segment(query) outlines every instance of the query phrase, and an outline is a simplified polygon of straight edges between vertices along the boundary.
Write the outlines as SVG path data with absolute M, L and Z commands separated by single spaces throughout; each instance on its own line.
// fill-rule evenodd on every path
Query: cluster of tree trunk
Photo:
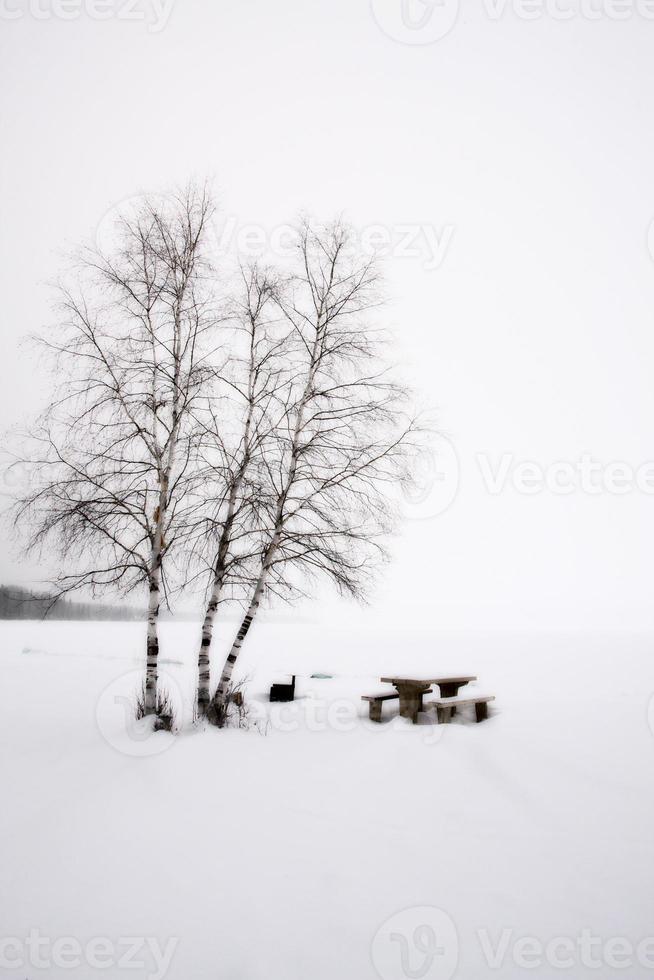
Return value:
M 282 269 L 243 267 L 232 277 L 213 266 L 208 230 L 214 209 L 206 189 L 192 187 L 163 201 L 146 199 L 117 221 L 114 248 L 80 252 L 71 285 L 62 288 L 59 327 L 41 340 L 54 357 L 58 382 L 51 405 L 34 426 L 23 461 L 29 469 L 29 487 L 17 501 L 15 517 L 30 549 L 60 556 L 59 597 L 81 588 L 148 595 L 145 714 L 158 714 L 159 622 L 163 603 L 183 589 L 199 589 L 206 599 L 206 611 L 197 645 L 197 708 L 199 716 L 223 725 L 239 654 L 264 599 L 274 597 L 289 601 L 309 593 L 313 579 L 326 576 L 342 593 L 363 599 L 386 555 L 384 544 L 397 519 L 393 488 L 409 478 L 421 431 L 407 389 L 390 376 L 387 343 L 371 319 L 379 303 L 379 277 L 374 262 L 355 253 L 345 225 L 298 225 L 296 263 Z M 217 616 L 226 602 L 240 602 L 244 615 L 224 663 L 213 672 L 210 655 Z

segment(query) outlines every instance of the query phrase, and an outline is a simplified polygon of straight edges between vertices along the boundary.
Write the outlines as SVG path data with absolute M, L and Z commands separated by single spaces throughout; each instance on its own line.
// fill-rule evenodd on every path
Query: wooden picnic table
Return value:
M 478 679 L 476 676 L 449 676 L 451 677 L 429 678 L 381 677 L 381 683 L 391 683 L 396 689 L 400 703 L 400 716 L 409 718 L 416 724 L 418 713 L 423 710 L 423 697 L 434 685 L 439 687 L 441 698 L 457 697 L 460 687 Z

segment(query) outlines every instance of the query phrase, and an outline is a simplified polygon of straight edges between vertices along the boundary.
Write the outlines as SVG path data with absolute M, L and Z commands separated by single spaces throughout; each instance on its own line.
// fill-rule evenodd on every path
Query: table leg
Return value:
M 457 697 L 462 684 L 447 682 L 439 685 L 441 697 L 446 698 L 453 697 Z M 451 709 L 451 716 L 456 715 L 457 711 L 456 707 L 454 705 Z
M 455 683 L 446 682 L 448 683 L 442 683 L 439 685 L 441 697 L 445 698 L 456 697 L 458 693 L 459 685 Z
M 411 719 L 414 724 L 417 722 L 418 713 L 423 710 L 423 700 L 424 690 L 418 689 L 414 687 L 397 687 L 400 701 L 400 716 Z

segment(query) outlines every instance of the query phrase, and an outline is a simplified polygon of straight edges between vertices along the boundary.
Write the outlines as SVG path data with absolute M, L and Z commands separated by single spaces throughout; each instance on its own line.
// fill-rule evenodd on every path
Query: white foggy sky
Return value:
M 448 511 L 430 520 L 410 521 L 395 544 L 396 562 L 385 575 L 376 599 L 380 613 L 448 626 L 653 627 L 654 621 L 652 543 L 654 497 L 636 491 L 623 495 L 487 493 L 475 458 L 478 453 L 539 462 L 576 461 L 585 453 L 602 462 L 623 461 L 635 467 L 654 458 L 654 264 L 647 247 L 647 230 L 654 213 L 654 24 L 636 13 L 628 20 L 522 20 L 509 10 L 494 22 L 481 4 L 465 2 L 449 35 L 424 47 L 399 44 L 382 33 L 367 1 L 176 0 L 164 31 L 151 34 L 143 21 L 0 19 L 3 217 L 0 234 L 2 294 L 0 399 L 3 427 L 19 422 L 43 397 L 20 339 L 48 320 L 48 280 L 57 274 L 64 249 L 89 236 L 112 204 L 139 192 L 210 175 L 226 216 L 272 228 L 304 209 L 326 219 L 342 212 L 354 225 L 453 227 L 452 237 L 440 268 L 425 269 L 425 258 L 390 257 L 385 264 L 392 301 L 386 316 L 401 338 L 403 359 L 454 444 L 461 464 L 461 490 Z M 2 549 L 0 581 L 23 580 L 32 574 Z

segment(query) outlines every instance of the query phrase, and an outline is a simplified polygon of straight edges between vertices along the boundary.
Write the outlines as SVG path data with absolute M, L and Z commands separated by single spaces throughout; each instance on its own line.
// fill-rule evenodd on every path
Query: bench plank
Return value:
M 439 723 L 447 725 L 458 708 L 474 704 L 476 719 L 478 723 L 487 719 L 488 715 L 488 704 L 495 700 L 495 696 L 481 696 L 469 698 L 443 698 L 435 699 L 429 703 L 436 707 Z
M 477 696 L 479 697 L 461 698 L 454 697 L 450 698 L 441 698 L 435 699 L 429 703 L 445 707 L 452 706 L 463 706 L 485 702 L 487 703 L 491 701 L 495 700 L 495 696 Z

